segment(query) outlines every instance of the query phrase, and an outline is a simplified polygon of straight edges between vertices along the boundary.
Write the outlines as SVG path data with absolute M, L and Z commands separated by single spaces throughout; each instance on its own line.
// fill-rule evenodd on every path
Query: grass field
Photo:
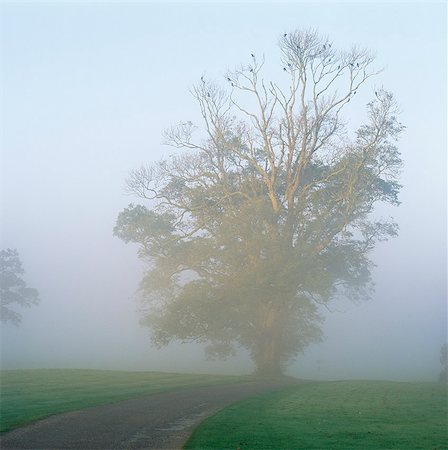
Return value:
M 447 422 L 447 390 L 441 385 L 429 383 L 372 382 L 368 381 L 344 381 L 305 384 L 280 391 L 256 396 L 226 408 L 203 422 L 196 430 L 186 445 L 185 449 L 276 449 L 418 449 L 448 449 Z
M 0 372 L 1 388 L 0 431 L 4 432 L 20 426 L 54 414 L 94 406 L 110 403 L 143 395 L 189 387 L 248 380 L 248 377 L 242 377 L 144 372 L 98 371 L 92 370 L 6 370 Z

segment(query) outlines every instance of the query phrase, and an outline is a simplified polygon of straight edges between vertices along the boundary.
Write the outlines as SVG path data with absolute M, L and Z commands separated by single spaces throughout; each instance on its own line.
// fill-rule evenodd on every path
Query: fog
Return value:
M 202 346 L 177 344 L 158 350 L 151 346 L 148 330 L 140 326 L 136 292 L 144 266 L 137 256 L 137 245 L 120 242 L 112 233 L 118 213 L 133 200 L 124 191 L 124 181 L 131 169 L 166 156 L 173 151 L 162 144 L 162 130 L 182 120 L 199 121 L 199 110 L 188 89 L 204 74 L 221 82 L 225 71 L 247 60 L 251 52 L 266 55 L 271 73 L 279 58 L 277 39 L 282 32 L 312 26 L 344 48 L 356 43 L 377 53 L 377 65 L 386 69 L 365 87 L 349 110 L 356 126 L 375 88 L 382 85 L 394 93 L 402 110 L 401 120 L 406 127 L 398 144 L 404 161 L 399 208 L 380 208 L 378 215 L 393 216 L 400 226 L 399 237 L 379 244 L 373 253 L 375 290 L 371 300 L 355 304 L 341 300 L 330 305 L 323 328 L 326 340 L 308 347 L 288 369 L 288 374 L 303 378 L 346 379 L 436 380 L 440 369 L 439 352 L 447 338 L 446 277 L 446 6 L 442 4 L 352 4 L 344 3 L 238 4 L 158 3 L 2 4 L 2 79 L 1 248 L 18 248 L 28 285 L 38 289 L 41 301 L 37 307 L 16 310 L 22 314 L 21 325 L 2 324 L 1 368 L 83 368 L 248 374 L 254 369 L 245 352 L 226 361 L 206 361 Z

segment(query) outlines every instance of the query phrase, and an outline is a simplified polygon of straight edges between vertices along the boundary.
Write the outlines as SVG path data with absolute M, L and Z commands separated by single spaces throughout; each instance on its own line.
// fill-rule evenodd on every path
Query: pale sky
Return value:
M 358 125 L 376 87 L 383 86 L 394 93 L 402 109 L 401 120 L 407 127 L 399 144 L 405 164 L 400 208 L 382 208 L 378 215 L 393 215 L 401 227 L 399 238 L 380 245 L 374 254 L 376 290 L 372 300 L 355 306 L 351 303 L 334 305 L 335 312 L 326 314 L 325 342 L 308 348 L 289 369 L 290 374 L 306 377 L 351 378 L 430 379 L 438 376 L 440 347 L 446 340 L 446 249 L 446 5 L 442 3 L 202 3 L 2 3 L 2 59 L 1 248 L 18 248 L 26 273 L 26 282 L 40 291 L 41 305 L 24 311 L 21 326 L 2 325 L 2 366 L 6 368 L 45 367 L 71 367 L 220 372 L 250 371 L 252 366 L 241 357 L 228 363 L 207 363 L 196 347 L 174 345 L 159 352 L 151 347 L 146 330 L 139 326 L 135 293 L 143 269 L 134 248 L 111 236 L 117 214 L 134 199 L 124 195 L 124 179 L 131 169 L 160 158 L 173 150 L 162 145 L 162 130 L 182 120 L 199 120 L 198 108 L 188 90 L 204 74 L 223 83 L 225 71 L 248 61 L 251 53 L 266 54 L 266 74 L 273 79 L 282 76 L 277 40 L 282 33 L 299 28 L 315 28 L 332 39 L 337 47 L 346 48 L 354 44 L 371 49 L 377 56 L 376 66 L 386 69 L 358 94 L 350 112 L 354 125 Z

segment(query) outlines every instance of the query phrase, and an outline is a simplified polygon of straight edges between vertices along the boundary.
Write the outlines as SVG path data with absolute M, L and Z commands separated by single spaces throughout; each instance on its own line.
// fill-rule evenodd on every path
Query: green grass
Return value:
M 342 381 L 305 384 L 253 397 L 226 408 L 203 422 L 196 430 L 186 445 L 185 449 L 276 449 L 415 449 L 419 448 L 432 449 L 448 448 L 447 423 L 447 394 L 444 386 L 433 383 L 411 383 L 356 381 Z
M 211 375 L 177 374 L 150 372 L 132 372 L 81 370 L 70 370 L 55 369 L 51 370 L 5 370 L 0 372 L 1 390 L 0 431 L 4 432 L 48 416 L 55 414 L 88 407 L 111 403 L 144 395 L 196 386 L 202 386 L 220 383 L 229 383 L 248 380 L 248 377 L 217 376 Z

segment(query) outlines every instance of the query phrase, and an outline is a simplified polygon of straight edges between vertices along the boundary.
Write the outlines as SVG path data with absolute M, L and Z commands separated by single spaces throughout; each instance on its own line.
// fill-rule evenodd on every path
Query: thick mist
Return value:
M 399 207 L 382 207 L 376 216 L 393 217 L 401 227 L 397 238 L 379 244 L 373 252 L 375 290 L 370 301 L 355 303 L 341 299 L 323 309 L 325 341 L 310 345 L 289 368 L 287 373 L 301 378 L 346 379 L 436 380 L 440 370 L 439 351 L 446 338 L 446 42 L 445 5 L 401 4 L 292 4 L 288 5 L 112 4 L 7 4 L 2 6 L 2 65 L 1 248 L 18 248 L 28 285 L 39 290 L 41 303 L 28 309 L 15 308 L 22 314 L 21 325 L 1 324 L 1 368 L 88 368 L 248 374 L 254 367 L 244 352 L 226 361 L 206 361 L 202 345 L 174 344 L 159 350 L 151 346 L 148 330 L 139 325 L 137 291 L 144 267 L 137 255 L 137 245 L 124 243 L 111 234 L 119 212 L 135 199 L 125 193 L 125 180 L 132 169 L 167 156 L 173 150 L 163 145 L 162 131 L 182 120 L 199 121 L 199 110 L 188 89 L 204 75 L 224 84 L 224 72 L 249 58 L 252 51 L 270 60 L 267 70 L 274 80 L 282 74 L 276 42 L 281 33 L 298 28 L 316 28 L 343 48 L 355 43 L 374 51 L 377 57 L 376 66 L 386 69 L 359 92 L 347 111 L 351 130 L 359 126 L 375 90 L 382 86 L 393 92 L 402 110 L 400 120 L 407 127 L 397 144 L 404 160 Z

